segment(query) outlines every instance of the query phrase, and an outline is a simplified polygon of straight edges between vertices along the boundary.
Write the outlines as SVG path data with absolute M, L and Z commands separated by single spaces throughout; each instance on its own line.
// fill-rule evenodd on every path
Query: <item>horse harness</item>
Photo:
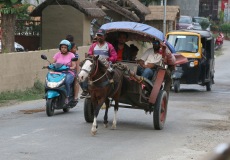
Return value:
M 99 60 L 95 60 L 97 61 L 95 66 L 93 67 L 96 68 L 93 74 L 86 70 L 82 69 L 83 70 L 88 73 L 90 74 L 90 80 L 88 81 L 88 85 L 91 86 L 99 87 L 102 88 L 108 85 L 112 85 L 114 91 L 115 87 L 116 89 L 117 90 L 112 93 L 116 93 L 119 88 L 119 83 L 121 86 L 121 79 L 118 80 L 120 81 L 115 81 L 114 78 L 119 77 L 120 77 L 119 73 L 116 69 L 122 70 L 123 71 L 127 70 L 127 66 L 124 65 L 120 63 L 117 63 L 112 65 L 113 71 L 112 77 L 110 78 L 108 74 L 109 72 L 106 68 L 106 70 L 104 74 L 95 80 L 92 80 L 92 79 L 96 74 L 98 71 L 99 66 L 98 68 L 98 66 Z M 106 80 L 100 83 L 95 83 L 97 82 L 103 78 L 104 77 L 106 76 Z M 114 77 L 115 73 L 113 72 L 116 72 L 119 76 Z M 93 59 L 87 58 L 88 60 L 92 60 Z M 101 62 L 104 64 L 105 64 L 102 60 Z

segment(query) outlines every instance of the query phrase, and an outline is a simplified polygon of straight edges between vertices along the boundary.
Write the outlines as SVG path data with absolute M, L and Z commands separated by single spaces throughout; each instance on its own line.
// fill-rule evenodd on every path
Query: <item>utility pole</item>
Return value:
M 166 34 L 166 10 L 167 0 L 164 0 L 164 14 L 163 27 L 163 33 L 165 37 Z M 229 1 L 230 1 L 230 0 L 229 0 Z
M 229 12 L 230 0 L 228 0 L 227 9 L 227 23 L 229 23 L 229 19 L 230 17 Z

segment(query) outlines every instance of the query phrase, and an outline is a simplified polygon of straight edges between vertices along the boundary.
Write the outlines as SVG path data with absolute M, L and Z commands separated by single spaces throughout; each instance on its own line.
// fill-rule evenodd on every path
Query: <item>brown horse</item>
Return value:
M 97 131 L 97 118 L 100 109 L 104 102 L 106 106 L 104 118 L 104 126 L 107 127 L 108 121 L 108 109 L 110 105 L 109 97 L 110 98 L 111 98 L 115 101 L 114 112 L 114 116 L 112 128 L 116 129 L 118 105 L 118 102 L 121 92 L 122 83 L 123 79 L 123 75 L 124 69 L 115 64 L 114 67 L 113 71 L 108 71 L 108 62 L 99 59 L 99 56 L 91 56 L 93 57 L 88 57 L 83 61 L 81 70 L 80 71 L 78 75 L 78 78 L 80 82 L 81 82 L 85 81 L 88 77 L 88 90 L 90 94 L 91 98 L 91 102 L 93 107 L 93 111 L 94 117 L 92 126 L 91 131 L 92 135 L 95 135 Z

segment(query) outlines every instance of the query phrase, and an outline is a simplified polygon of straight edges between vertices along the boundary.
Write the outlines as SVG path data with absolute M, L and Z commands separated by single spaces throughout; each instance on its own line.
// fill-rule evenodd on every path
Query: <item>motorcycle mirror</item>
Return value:
M 41 55 L 41 57 L 43 60 L 47 60 L 50 64 L 52 63 L 48 60 L 46 55 Z
M 47 60 L 47 59 L 46 55 L 41 55 L 41 58 L 45 60 Z
M 76 57 L 74 58 L 72 58 L 71 61 L 77 61 L 79 59 Z

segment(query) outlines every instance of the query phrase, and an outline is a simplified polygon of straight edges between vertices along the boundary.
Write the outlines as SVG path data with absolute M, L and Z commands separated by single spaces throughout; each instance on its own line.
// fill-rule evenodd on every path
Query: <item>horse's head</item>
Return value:
M 94 73 L 95 74 L 96 71 L 98 66 L 98 57 L 100 56 L 89 56 L 82 62 L 82 66 L 80 71 L 78 75 L 78 78 L 80 82 L 82 82 L 86 80 L 86 78 L 87 78 L 91 75 L 92 77 Z
M 84 80 L 88 77 L 90 77 L 92 79 L 96 77 L 101 76 L 101 74 L 103 74 L 107 73 L 107 70 L 109 66 L 109 61 L 108 61 L 104 58 L 97 55 L 98 56 L 92 56 L 88 57 L 83 61 L 81 70 L 80 71 L 78 75 L 78 78 L 80 82 L 86 81 Z

